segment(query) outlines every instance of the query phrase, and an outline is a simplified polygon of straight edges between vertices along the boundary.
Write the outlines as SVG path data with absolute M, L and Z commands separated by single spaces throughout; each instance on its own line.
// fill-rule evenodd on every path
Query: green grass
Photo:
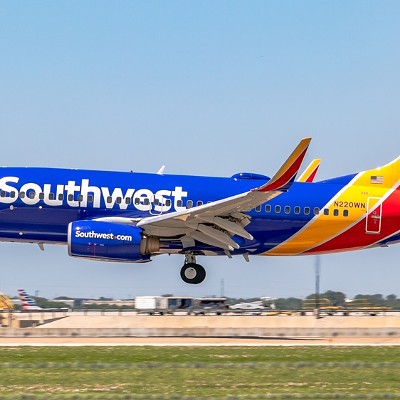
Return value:
M 0 351 L 0 398 L 69 398 L 172 398 L 231 398 L 235 396 L 246 398 L 376 398 L 400 398 L 400 347 L 199 347 L 17 347 L 13 348 L 3 347 Z

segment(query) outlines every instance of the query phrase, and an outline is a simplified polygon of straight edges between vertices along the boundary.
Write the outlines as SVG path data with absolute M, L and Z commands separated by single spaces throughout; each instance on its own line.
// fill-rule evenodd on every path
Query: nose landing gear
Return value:
M 185 254 L 185 263 L 182 268 L 180 274 L 183 281 L 190 284 L 198 284 L 204 281 L 206 274 L 204 267 L 196 263 L 195 255 L 191 254 Z

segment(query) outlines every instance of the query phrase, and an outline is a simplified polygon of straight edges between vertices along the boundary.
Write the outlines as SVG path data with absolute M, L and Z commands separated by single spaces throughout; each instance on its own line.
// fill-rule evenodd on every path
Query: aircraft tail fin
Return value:
M 278 171 L 267 183 L 260 187 L 255 190 L 265 192 L 277 190 L 282 191 L 287 191 L 291 185 L 294 181 L 299 170 L 302 162 L 304 158 L 312 138 L 303 138 L 284 163 Z
M 35 300 L 23 289 L 18 289 L 19 296 L 21 301 L 22 309 L 24 311 L 37 311 L 42 310 L 42 308 L 38 306 Z
M 313 182 L 320 165 L 321 159 L 314 159 L 304 171 L 298 179 L 297 181 L 300 182 Z
M 391 188 L 397 184 L 398 186 L 400 179 L 400 156 L 398 158 L 383 166 L 373 169 L 368 170 L 364 173 L 363 178 L 363 184 L 367 186 L 382 187 L 387 188 Z

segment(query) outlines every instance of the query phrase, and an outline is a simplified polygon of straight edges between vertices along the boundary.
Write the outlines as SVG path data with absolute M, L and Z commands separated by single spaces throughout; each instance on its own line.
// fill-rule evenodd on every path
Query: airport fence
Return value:
M 208 315 L 235 315 L 239 316 L 246 315 L 275 316 L 279 315 L 286 316 L 305 316 L 316 315 L 316 310 L 309 309 L 305 310 L 243 310 L 237 309 L 233 310 L 227 309 L 192 309 L 188 310 L 172 309 L 150 309 L 146 310 L 130 309 L 89 309 L 80 308 L 78 309 L 72 309 L 68 311 L 47 311 L 27 312 L 3 311 L 4 314 L 9 313 L 15 313 L 21 315 L 30 316 L 51 315 L 55 317 L 68 316 L 68 315 L 99 316 L 103 315 L 112 316 L 152 315 L 195 315 L 199 316 Z M 345 310 L 320 310 L 318 313 L 319 316 L 350 316 L 354 315 L 379 316 L 391 315 L 396 316 L 400 316 L 400 310 L 351 309 Z

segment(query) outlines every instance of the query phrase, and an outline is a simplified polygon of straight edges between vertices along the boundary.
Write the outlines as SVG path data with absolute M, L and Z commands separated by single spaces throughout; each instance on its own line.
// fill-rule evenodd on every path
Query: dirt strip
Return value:
M 374 338 L 370 337 L 359 338 L 355 337 L 348 338 L 344 337 L 336 338 L 287 338 L 283 339 L 271 338 L 211 338 L 169 337 L 154 337 L 150 338 L 134 337 L 125 337 L 121 338 L 0 338 L 0 346 L 14 347 L 15 346 L 395 346 L 400 345 L 400 338 L 396 337 L 391 338 L 385 337 Z

